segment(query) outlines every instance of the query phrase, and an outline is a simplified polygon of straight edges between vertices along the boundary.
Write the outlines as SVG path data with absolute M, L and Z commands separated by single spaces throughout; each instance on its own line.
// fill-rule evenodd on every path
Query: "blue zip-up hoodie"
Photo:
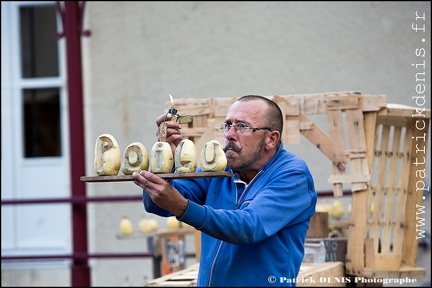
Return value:
M 201 254 L 197 286 L 275 286 L 296 286 L 296 280 L 304 254 L 304 244 L 311 217 L 314 215 L 317 198 L 312 177 L 305 161 L 285 150 L 281 144 L 276 154 L 262 167 L 254 178 L 246 187 L 235 175 L 231 178 L 205 178 L 172 180 L 171 184 L 189 201 L 184 215 L 179 219 L 201 231 Z M 143 191 L 143 202 L 146 210 L 161 216 L 173 216 L 170 212 L 162 209 L 152 202 L 147 193 Z

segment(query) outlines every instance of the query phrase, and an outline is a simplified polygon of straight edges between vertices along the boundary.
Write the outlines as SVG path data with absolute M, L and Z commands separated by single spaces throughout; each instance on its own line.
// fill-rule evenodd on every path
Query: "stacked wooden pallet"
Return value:
M 425 276 L 425 269 L 416 266 L 418 244 L 416 226 L 417 207 L 422 203 L 423 191 L 419 191 L 417 184 L 424 180 L 419 172 L 425 170 L 425 161 L 420 164 L 422 158 L 426 159 L 426 149 L 429 136 L 430 110 L 404 106 L 387 104 L 387 98 L 383 95 L 367 95 L 350 91 L 324 93 L 268 96 L 279 105 L 284 115 L 284 129 L 282 137 L 284 143 L 298 143 L 301 136 L 305 137 L 329 159 L 332 167 L 332 172 L 328 179 L 334 186 L 334 196 L 342 196 L 343 184 L 350 183 L 352 194 L 352 206 L 347 245 L 347 252 L 345 266 L 347 275 L 384 278 L 421 277 Z M 227 109 L 237 98 L 227 98 L 199 99 L 176 99 L 174 104 L 179 113 L 193 116 L 193 122 L 183 129 L 183 136 L 195 142 L 197 150 L 201 151 L 206 142 L 213 139 L 223 142 L 223 137 L 219 130 L 220 125 L 224 122 Z M 327 123 L 318 123 L 315 118 L 320 114 L 324 115 Z

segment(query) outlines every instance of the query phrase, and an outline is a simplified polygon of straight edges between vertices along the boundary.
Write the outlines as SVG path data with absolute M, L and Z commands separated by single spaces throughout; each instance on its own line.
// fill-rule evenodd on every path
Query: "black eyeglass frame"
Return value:
M 236 132 L 238 132 L 243 133 L 246 129 L 250 129 L 253 131 L 251 132 L 256 132 L 258 130 L 264 130 L 273 131 L 273 129 L 269 127 L 252 127 L 248 126 L 244 123 L 240 122 L 240 123 L 233 124 L 229 124 L 225 123 L 220 126 L 220 129 L 224 135 L 229 132 L 230 128 L 234 128 Z

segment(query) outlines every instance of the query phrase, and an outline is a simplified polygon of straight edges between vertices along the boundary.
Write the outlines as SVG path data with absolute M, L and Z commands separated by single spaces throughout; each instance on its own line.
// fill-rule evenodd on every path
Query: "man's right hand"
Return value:
M 172 115 L 170 114 L 164 114 L 159 116 L 156 120 L 156 124 L 158 128 L 156 133 L 157 139 L 157 141 L 161 142 L 162 138 L 161 128 L 162 128 L 164 120 L 165 120 L 166 126 L 166 139 L 164 139 L 164 141 L 169 143 L 171 147 L 173 155 L 175 155 L 175 151 L 177 146 L 182 140 L 181 130 L 182 126 L 179 122 L 171 121 Z

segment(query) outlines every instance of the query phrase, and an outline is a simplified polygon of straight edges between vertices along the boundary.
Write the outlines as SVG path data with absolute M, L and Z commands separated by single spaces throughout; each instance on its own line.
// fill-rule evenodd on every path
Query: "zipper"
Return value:
M 224 241 L 219 240 L 220 242 L 219 246 L 216 252 L 210 269 L 208 285 L 209 286 L 211 285 L 213 272 L 214 272 L 214 267 Z M 260 170 L 251 181 L 249 184 L 247 184 L 245 188 L 241 194 L 239 198 L 238 196 L 238 192 L 237 185 L 235 182 L 236 193 L 236 197 L 238 200 L 236 201 L 236 205 L 237 205 L 245 194 L 246 191 L 251 184 L 257 179 L 259 175 L 263 173 L 263 170 Z
M 219 246 L 217 250 L 211 266 L 210 270 L 208 286 L 211 286 L 212 278 L 213 273 L 216 260 L 217 259 L 223 243 L 224 242 L 220 240 L 220 242 Z
M 246 193 L 245 193 L 249 187 L 259 176 L 259 175 L 263 173 L 263 170 L 260 170 L 255 176 L 249 183 L 245 188 L 239 198 L 237 204 L 241 202 L 240 201 L 242 198 Z M 236 188 L 237 190 L 237 187 Z

